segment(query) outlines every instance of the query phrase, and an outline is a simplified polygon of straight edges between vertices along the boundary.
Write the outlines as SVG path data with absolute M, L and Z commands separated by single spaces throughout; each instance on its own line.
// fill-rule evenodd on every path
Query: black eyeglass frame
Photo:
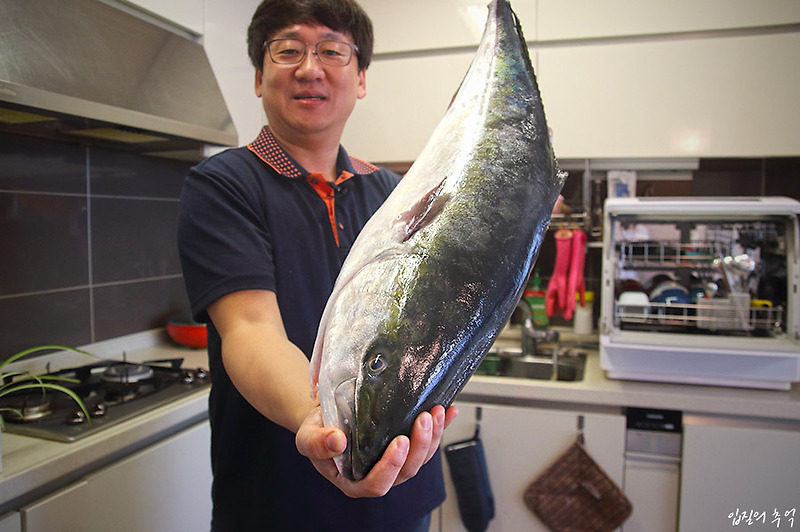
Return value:
M 321 63 L 327 66 L 346 67 L 351 63 L 353 56 L 359 53 L 359 49 L 357 45 L 349 42 L 332 39 L 326 39 L 313 44 L 311 43 L 306 43 L 299 39 L 289 38 L 278 38 L 265 41 L 262 46 L 262 52 L 269 56 L 273 63 L 281 65 L 292 65 L 301 63 L 305 59 L 308 54 L 308 46 L 314 46 L 313 54 Z M 296 62 L 279 62 L 274 58 L 270 49 L 271 43 L 279 41 L 294 41 L 304 44 L 303 53 Z M 331 42 L 346 45 L 351 49 L 351 53 L 346 63 L 342 65 L 328 63 L 326 59 L 322 59 L 319 53 L 319 44 Z

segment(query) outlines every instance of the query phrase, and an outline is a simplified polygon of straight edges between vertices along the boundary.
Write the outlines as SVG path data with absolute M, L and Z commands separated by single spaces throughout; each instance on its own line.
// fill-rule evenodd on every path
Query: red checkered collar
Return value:
M 279 144 L 271 132 L 268 126 L 264 126 L 259 135 L 254 141 L 247 145 L 247 148 L 281 175 L 292 178 L 307 177 L 310 173 L 294 160 Z M 365 175 L 377 171 L 378 167 L 360 159 L 348 155 L 340 145 L 337 163 L 340 174 L 344 173 Z

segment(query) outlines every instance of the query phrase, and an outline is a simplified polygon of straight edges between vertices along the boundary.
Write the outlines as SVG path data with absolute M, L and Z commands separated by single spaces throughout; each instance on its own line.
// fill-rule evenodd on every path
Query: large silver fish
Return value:
M 342 268 L 320 323 L 310 371 L 312 395 L 318 390 L 325 424 L 343 429 L 348 436 L 348 448 L 336 461 L 340 472 L 350 478 L 363 478 L 396 435 L 410 433 L 416 415 L 437 405 L 448 406 L 472 374 L 514 310 L 532 268 L 566 175 L 559 171 L 552 148 L 538 87 L 521 28 L 507 0 L 492 0 L 487 25 L 475 57 L 453 101 L 414 165 L 358 236 Z

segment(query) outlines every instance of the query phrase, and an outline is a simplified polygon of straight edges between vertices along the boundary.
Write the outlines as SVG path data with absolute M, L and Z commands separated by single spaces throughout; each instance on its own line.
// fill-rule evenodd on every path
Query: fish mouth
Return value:
M 355 392 L 357 379 L 353 377 L 342 382 L 335 388 L 334 395 L 338 425 L 347 437 L 347 444 L 345 452 L 333 458 L 341 474 L 351 479 L 360 480 L 364 475 L 364 471 L 353 458 L 353 445 L 357 440 L 357 429 L 354 418 L 355 404 Z

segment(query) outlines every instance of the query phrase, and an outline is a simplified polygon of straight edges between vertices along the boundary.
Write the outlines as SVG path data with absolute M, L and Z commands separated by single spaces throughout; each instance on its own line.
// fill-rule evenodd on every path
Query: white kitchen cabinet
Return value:
M 415 160 L 441 119 L 467 71 L 473 57 L 473 51 L 443 56 L 439 55 L 411 58 L 397 58 L 375 61 L 369 69 L 366 78 L 366 97 L 357 103 L 345 129 L 342 143 L 352 155 L 375 162 L 405 161 Z
M 541 49 L 537 52 L 539 84 L 557 156 L 561 158 L 732 157 L 797 156 L 800 136 L 800 106 L 797 102 L 796 89 L 800 84 L 800 69 L 792 67 L 800 62 L 800 32 L 728 37 L 597 43 L 580 46 L 555 46 Z
M 800 526 L 800 427 L 774 428 L 716 423 L 714 419 L 702 419 L 695 423 L 685 420 L 683 446 L 680 505 L 680 530 L 692 531 L 709 530 L 726 530 L 734 526 L 744 526 L 763 529 L 790 529 L 790 519 L 794 517 L 793 528 Z M 744 513 L 746 518 L 736 523 Z
M 795 93 L 800 83 L 800 70 L 793 67 L 800 62 L 800 3 L 795 0 L 770 0 L 765 3 L 733 0 L 722 9 L 712 0 L 661 3 L 630 0 L 590 3 L 579 0 L 519 0 L 512 2 L 520 16 L 529 44 L 558 158 L 667 158 L 796 156 L 800 127 L 800 110 Z M 358 103 L 344 135 L 344 144 L 355 155 L 378 162 L 414 160 L 438 123 L 473 57 L 475 40 L 466 27 L 464 11 L 477 7 L 469 0 L 426 3 L 416 0 L 417 10 L 375 0 L 364 2 L 376 25 L 377 53 L 367 75 L 367 98 Z
M 615 42 L 541 48 L 532 55 L 556 154 L 560 158 L 663 158 L 796 156 L 800 134 L 800 110 L 794 90 L 800 85 L 800 69 L 790 67 L 800 61 L 800 33 L 778 33 L 774 34 L 635 42 Z M 353 155 L 379 162 L 415 160 L 443 115 L 474 55 L 470 51 L 451 54 L 388 58 L 374 61 L 367 74 L 367 98 L 358 102 L 345 131 L 343 143 Z
M 483 34 L 488 12 L 486 0 L 406 0 L 402 2 L 388 2 L 384 0 L 361 0 L 360 3 L 373 21 L 375 34 L 375 54 L 476 46 Z M 525 35 L 528 40 L 535 39 L 536 0 L 512 0 L 512 6 L 525 29 Z
M 618 485 L 622 486 L 625 428 L 625 419 L 623 415 L 594 413 L 588 414 L 568 411 L 497 405 L 482 405 L 481 433 L 495 504 L 495 516 L 487 529 L 492 532 L 543 531 L 548 530 L 525 505 L 523 495 L 528 485 L 566 450 L 570 447 L 577 437 L 578 415 L 584 415 L 585 446 L 588 452 Z M 442 445 L 469 438 L 473 435 L 475 424 L 475 403 L 458 402 L 459 415 L 445 432 Z M 459 514 L 455 492 L 445 459 L 446 485 L 448 496 L 440 511 L 441 532 L 459 532 L 465 530 Z M 433 525 L 430 530 L 438 530 Z
M 209 423 L 205 422 L 187 429 L 101 470 L 62 490 L 22 509 L 24 532 L 78 531 L 83 532 L 139 532 L 143 531 L 190 532 L 209 529 L 211 514 L 211 476 L 209 456 L 210 430 Z
M 749 0 L 726 0 L 723 10 L 718 0 L 675 0 L 668 2 L 643 2 L 639 0 L 609 0 L 601 2 L 587 2 L 583 0 L 537 0 L 537 37 L 540 41 L 593 38 L 615 36 L 633 36 L 725 29 L 748 28 L 779 25 L 800 22 L 800 3 L 795 0 L 767 0 L 756 2 Z
M 0 532 L 21 532 L 21 518 L 19 512 L 13 512 L 8 514 L 7 514 L 0 517 Z

